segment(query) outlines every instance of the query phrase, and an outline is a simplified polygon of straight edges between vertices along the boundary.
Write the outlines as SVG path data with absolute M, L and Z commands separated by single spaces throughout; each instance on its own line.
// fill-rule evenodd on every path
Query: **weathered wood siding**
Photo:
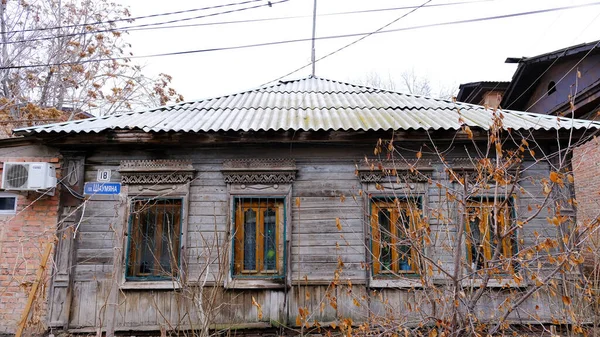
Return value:
M 163 159 L 183 159 L 192 160 L 196 173 L 190 187 L 184 267 L 188 284 L 178 290 L 153 289 L 141 290 L 122 289 L 119 294 L 117 326 L 123 328 L 141 328 L 186 326 L 194 328 L 198 324 L 200 315 L 210 313 L 214 325 L 253 326 L 286 324 L 295 326 L 299 308 L 307 308 L 310 321 L 331 322 L 340 317 L 350 317 L 356 322 L 365 321 L 370 314 L 401 313 L 414 322 L 436 309 L 436 304 L 428 301 L 428 289 L 369 289 L 368 255 L 366 242 L 367 214 L 364 201 L 370 191 L 358 192 L 365 188 L 355 174 L 357 164 L 373 151 L 371 146 L 337 145 L 293 145 L 267 146 L 206 147 L 128 151 L 121 149 L 100 149 L 87 153 L 85 181 L 95 181 L 97 169 L 112 169 L 114 181 L 120 181 L 118 170 L 120 160 Z M 215 262 L 207 268 L 206 261 L 217 261 L 217 248 L 229 244 L 228 233 L 231 213 L 227 188 L 221 172 L 224 159 L 294 158 L 298 174 L 292 186 L 291 217 L 287 222 L 287 230 L 291 230 L 291 264 L 288 269 L 293 286 L 288 289 L 223 289 L 222 284 L 227 269 Z M 115 248 L 118 244 L 114 229 L 125 224 L 118 224 L 118 196 L 94 196 L 88 203 L 75 242 L 74 290 L 69 321 L 69 328 L 85 328 L 104 324 Z M 426 185 L 425 214 L 430 220 L 432 244 L 425 253 L 453 273 L 453 261 L 449 253 L 456 242 L 456 227 L 441 224 L 428 211 L 441 210 L 452 218 L 457 216 L 456 205 L 446 200 L 446 192 L 433 184 Z M 522 165 L 528 169 L 521 175 L 520 190 L 515 191 L 515 209 L 518 218 L 522 219 L 539 210 L 527 206 L 543 203 L 539 179 L 549 175 L 549 164 L 528 162 Z M 544 209 L 517 234 L 525 247 L 537 241 L 534 231 L 541 236 L 557 237 L 556 227 L 547 223 L 548 210 Z M 535 312 L 541 321 L 551 321 L 551 314 L 534 309 L 537 304 L 549 302 L 537 295 L 526 302 L 516 319 L 534 321 L 532 317 L 524 318 L 527 312 Z M 491 295 L 496 297 L 482 301 L 483 309 L 495 308 L 511 292 L 498 290 Z M 434 162 L 432 180 L 448 185 L 448 178 L 443 166 Z M 341 285 L 333 288 L 330 283 L 341 260 L 343 266 L 340 276 Z M 218 252 L 224 262 L 232 252 L 226 247 Z M 442 274 L 436 272 L 436 282 L 441 285 L 448 281 Z M 262 306 L 262 315 L 260 319 L 253 299 Z M 463 157 L 467 154 L 456 151 L 446 157 Z M 336 218 L 340 218 L 341 230 L 336 227 Z M 199 288 L 209 271 L 204 288 Z M 334 296 L 338 306 L 330 305 Z M 209 303 L 214 303 L 217 309 L 208 308 Z M 414 158 L 414 151 L 406 154 Z

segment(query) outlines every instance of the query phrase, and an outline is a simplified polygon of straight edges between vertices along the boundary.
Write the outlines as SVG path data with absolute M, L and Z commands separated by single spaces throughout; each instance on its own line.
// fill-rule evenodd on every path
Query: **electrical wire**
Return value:
M 0 70 L 45 67 L 65 65 L 70 65 L 94 62 L 99 62 L 128 59 L 150 58 L 200 53 L 208 52 L 234 50 L 257 47 L 277 45 L 311 41 L 311 38 L 295 39 L 260 43 L 225 47 L 221 47 L 165 53 L 154 54 L 135 56 L 128 56 L 85 60 L 74 62 L 53 63 L 9 66 L 0 67 Z M 421 29 L 477 22 L 496 20 L 514 17 L 524 16 L 572 9 L 600 5 L 600 2 L 595 2 L 582 5 L 575 5 L 523 12 L 502 15 L 436 23 L 378 31 L 377 32 L 357 33 L 317 37 L 316 40 L 325 40 L 354 37 L 368 35 L 380 34 Z M 302 69 L 310 65 L 309 64 L 301 68 Z
M 40 31 L 44 31 L 69 28 L 84 27 L 105 24 L 111 24 L 125 21 L 130 22 L 136 20 L 181 14 L 205 10 L 213 9 L 246 4 L 255 2 L 268 1 L 266 0 L 249 0 L 241 2 L 224 4 L 206 7 L 183 10 L 163 13 L 158 13 L 141 16 L 124 18 L 104 21 L 99 21 L 87 23 L 59 26 L 40 28 L 36 28 L 8 31 L 4 33 L 6 34 L 21 33 L 25 32 Z
M 62 181 L 59 181 L 59 184 L 66 188 L 69 193 L 76 198 L 81 200 L 85 200 L 85 196 L 82 195 L 72 189 L 66 184 Z
M 530 89 L 534 86 L 537 81 L 553 67 L 555 63 L 557 63 L 561 56 L 558 56 L 542 73 L 542 74 L 537 77 L 526 89 L 522 91 L 520 95 L 506 106 L 502 108 L 509 109 L 516 102 Z M 570 44 L 572 45 L 577 38 L 583 34 L 592 24 L 595 21 L 600 17 L 600 13 L 595 16 L 581 32 L 577 36 L 573 38 Z M 470 95 L 464 99 L 464 102 L 468 102 L 471 99 L 475 97 L 476 92 L 472 91 Z M 490 90 L 492 91 L 497 89 L 500 83 L 498 83 Z M 545 31 L 547 32 L 550 27 L 557 21 L 555 20 Z M 528 111 L 531 107 L 529 107 L 524 111 Z M 501 80 L 497 82 L 502 82 Z
M 100 29 L 102 30 L 90 31 L 85 30 L 82 32 L 64 34 L 60 35 L 20 40 L 1 42 L 0 45 L 24 43 L 58 39 L 56 38 L 73 37 L 83 35 L 104 33 L 109 32 L 113 32 L 126 31 L 133 28 L 151 27 L 173 23 L 181 22 L 216 16 L 220 15 L 229 14 L 242 11 L 264 7 L 272 7 L 273 5 L 290 1 L 291 0 L 281 0 L 277 1 L 270 1 L 265 4 L 231 10 L 203 15 L 160 22 L 143 24 L 116 28 Z
M 89 23 L 77 24 L 44 28 L 37 28 L 8 31 L 4 34 L 9 34 L 25 32 L 44 31 L 57 29 L 74 28 L 82 26 L 87 26 L 105 24 L 109 24 L 121 21 L 131 21 L 153 17 L 166 16 L 228 6 L 245 4 L 253 2 L 266 1 L 268 0 L 251 0 L 248 1 L 223 5 L 163 13 L 158 13 L 149 15 Z M 167 26 L 168 27 L 148 27 L 134 28 L 138 26 L 120 27 L 113 28 L 115 30 L 140 31 L 161 29 L 180 28 L 204 26 L 233 24 L 271 21 L 312 17 L 311 15 L 299 15 L 295 16 L 289 16 L 266 18 L 228 21 Z M 337 12 L 318 14 L 319 17 L 343 15 L 379 12 L 412 9 L 419 6 L 404 6 L 400 7 L 382 8 L 351 11 Z M 495 1 L 497 0 L 475 0 L 473 1 L 462 1 L 437 4 L 432 4 L 422 7 L 439 7 Z M 94 34 L 94 30 L 89 32 L 82 32 L 77 34 Z M 157 25 L 163 25 L 160 21 Z M 193 19 L 203 17 L 194 17 Z
M 595 43 L 595 45 L 591 48 L 590 48 L 584 56 L 563 75 L 560 79 L 556 81 L 555 85 L 557 85 L 563 80 L 583 62 L 600 44 L 600 40 Z M 547 93 L 543 95 L 524 110 L 527 111 L 530 109 L 545 97 L 546 97 Z M 558 58 L 552 63 L 555 64 L 558 59 Z M 549 70 L 551 66 L 544 72 L 544 73 L 548 71 Z M 543 74 L 538 77 L 539 79 Z M 523 94 L 521 94 L 520 98 Z
M 531 84 L 524 90 L 521 93 L 518 97 L 508 104 L 505 108 L 508 109 L 515 103 L 527 92 L 537 83 L 537 81 L 543 77 L 559 60 L 562 56 L 558 56 Z M 580 36 L 584 31 L 588 29 L 591 24 L 600 16 L 600 13 L 594 17 L 594 19 L 576 36 Z M 583 59 L 578 62 L 578 64 L 586 58 L 589 54 L 589 51 L 583 58 Z M 564 77 L 568 75 L 567 73 L 555 84 L 559 84 Z M 590 51 L 598 47 L 597 43 Z M 524 111 L 528 111 L 533 105 L 531 105 Z M 534 103 L 535 104 L 545 96 L 543 96 Z M 571 44 L 573 44 L 576 38 L 572 40 Z
M 266 18 L 253 19 L 239 20 L 216 22 L 175 25 L 163 27 L 152 27 L 128 29 L 128 32 L 137 31 L 147 31 L 159 29 L 184 28 L 219 25 L 236 24 L 273 21 L 293 19 L 312 18 L 312 15 L 298 15 L 296 16 L 289 16 Z M 352 11 L 337 12 L 318 14 L 317 17 L 359 14 L 364 13 L 369 13 L 401 10 L 417 8 L 419 6 L 405 6 L 401 7 L 383 8 Z M 429 8 L 432 7 L 451 6 L 456 5 L 471 4 L 475 3 L 495 1 L 496 0 L 477 0 L 473 1 L 466 1 L 454 2 L 439 4 L 431 4 L 423 7 Z
M 523 12 L 496 16 L 473 19 L 461 20 L 435 24 L 431 24 L 388 30 L 378 30 L 368 34 L 369 35 L 416 29 L 450 25 L 476 22 L 508 18 L 529 15 L 565 10 L 596 5 L 600 4 L 599 2 L 580 5 L 558 7 L 547 9 Z M 273 80 L 267 82 L 260 86 L 262 86 L 282 79 L 306 68 L 312 64 L 312 62 L 300 67 L 288 73 Z M 363 39 L 358 40 L 353 42 L 323 56 L 314 61 L 317 62 L 322 60 L 339 52 Z
M 310 62 L 308 64 L 296 69 L 291 72 L 279 77 L 276 79 L 265 83 L 260 86 L 268 85 L 268 84 L 279 80 L 305 68 L 319 61 L 343 50 L 361 41 L 374 34 L 381 32 L 386 28 L 412 13 L 428 4 L 431 0 L 425 2 L 420 6 L 406 13 L 394 20 L 388 23 L 374 31 L 350 43 L 345 45 L 338 49 Z

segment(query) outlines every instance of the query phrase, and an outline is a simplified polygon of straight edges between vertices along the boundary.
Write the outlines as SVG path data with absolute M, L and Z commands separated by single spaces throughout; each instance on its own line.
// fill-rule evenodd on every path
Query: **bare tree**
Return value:
M 1 41 L 0 66 L 0 88 L 6 103 L 20 106 L 31 103 L 41 107 L 67 108 L 74 111 L 84 111 L 107 114 L 130 109 L 135 106 L 150 106 L 183 100 L 170 86 L 171 76 L 162 74 L 154 80 L 144 75 L 140 66 L 134 64 L 129 58 L 131 45 L 123 38 L 126 32 L 117 29 L 117 25 L 127 24 L 130 14 L 128 9 L 107 0 L 96 1 L 86 0 L 39 0 L 28 2 L 10 0 L 0 3 L 0 37 Z M 19 118 L 17 109 L 12 111 L 12 117 Z
M 403 86 L 410 94 L 428 96 L 432 96 L 432 90 L 431 86 L 430 81 L 427 77 L 421 76 L 416 73 L 414 67 L 409 70 L 405 70 L 401 75 Z
M 361 85 L 394 91 L 404 91 L 411 94 L 438 98 L 445 99 L 452 99 L 457 86 L 453 84 L 449 85 L 441 83 L 437 86 L 437 91 L 432 84 L 430 77 L 420 75 L 412 67 L 410 70 L 406 70 L 401 73 L 399 82 L 389 71 L 385 77 L 374 71 L 368 73 L 362 77 L 357 79 L 353 79 L 353 82 Z

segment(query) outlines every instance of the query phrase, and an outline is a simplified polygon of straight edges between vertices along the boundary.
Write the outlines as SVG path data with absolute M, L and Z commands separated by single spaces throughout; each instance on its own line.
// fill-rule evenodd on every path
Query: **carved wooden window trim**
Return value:
M 292 191 L 292 184 L 296 176 L 295 160 L 291 159 L 251 159 L 247 160 L 228 160 L 223 163 L 222 173 L 227 186 L 229 198 L 230 219 L 229 234 L 232 243 L 229 273 L 225 280 L 225 288 L 282 288 L 291 283 L 288 268 L 290 262 L 291 214 L 289 205 Z M 240 262 L 239 251 L 240 247 L 239 242 L 240 211 L 235 208 L 242 203 L 258 203 L 259 200 L 276 202 L 277 206 L 277 246 L 282 246 L 278 251 L 277 270 L 251 272 L 243 270 L 235 264 Z
M 430 162 L 414 160 L 395 161 L 391 160 L 368 159 L 362 161 L 357 165 L 356 172 L 359 179 L 362 183 L 391 183 L 395 184 L 410 183 L 426 183 L 431 180 L 433 169 Z
M 356 164 L 356 176 L 361 181 L 365 211 L 365 226 L 364 230 L 366 234 L 365 243 L 371 249 L 366 249 L 367 259 L 371 267 L 375 269 L 374 259 L 377 255 L 372 252 L 372 237 L 375 233 L 372 220 L 373 202 L 380 200 L 419 200 L 420 208 L 423 214 L 427 214 L 428 196 L 428 188 L 433 176 L 434 169 L 430 162 L 422 160 L 400 161 L 372 159 Z M 369 285 L 374 288 L 406 288 L 423 287 L 417 273 L 392 273 L 392 275 L 385 275 L 381 273 L 369 272 Z
M 183 184 L 190 182 L 194 176 L 194 170 L 191 161 L 177 160 L 127 160 L 121 162 L 119 171 L 121 175 L 121 183 L 130 185 Z
M 147 278 L 137 277 L 127 274 L 127 263 L 129 251 L 129 239 L 123 240 L 123 258 L 120 289 L 173 289 L 181 287 L 180 280 L 184 279 L 186 255 L 185 251 L 187 236 L 190 184 L 194 177 L 195 171 L 191 161 L 181 160 L 126 160 L 121 162 L 119 170 L 122 184 L 122 193 L 127 197 L 120 211 L 126 214 L 122 229 L 125 238 L 132 236 L 130 225 L 133 216 L 134 202 L 141 200 L 181 200 L 181 211 L 178 231 L 179 241 L 178 245 L 179 255 L 177 275 L 173 277 L 151 277 Z

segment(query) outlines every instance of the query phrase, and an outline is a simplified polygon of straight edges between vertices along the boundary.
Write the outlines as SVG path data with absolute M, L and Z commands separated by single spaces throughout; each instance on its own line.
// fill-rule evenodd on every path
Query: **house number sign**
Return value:
M 111 178 L 111 170 L 109 169 L 99 169 L 97 173 L 97 181 L 102 182 L 109 182 Z

